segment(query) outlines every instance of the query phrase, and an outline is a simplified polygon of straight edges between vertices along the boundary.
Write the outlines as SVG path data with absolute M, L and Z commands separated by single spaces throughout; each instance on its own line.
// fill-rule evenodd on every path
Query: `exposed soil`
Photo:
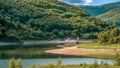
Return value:
M 95 53 L 98 52 L 102 54 L 105 52 L 112 53 L 110 54 L 115 53 L 114 49 L 89 49 L 81 48 L 77 48 L 77 46 L 72 46 L 74 47 L 67 47 L 59 49 L 50 50 L 44 51 L 47 53 L 57 54 L 66 55 L 79 56 L 84 56 L 89 57 L 90 56 L 94 56 Z M 119 51 L 118 49 L 117 51 Z

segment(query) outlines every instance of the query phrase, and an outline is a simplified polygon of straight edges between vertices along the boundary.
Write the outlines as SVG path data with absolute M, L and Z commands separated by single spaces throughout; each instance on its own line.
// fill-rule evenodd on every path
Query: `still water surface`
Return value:
M 78 64 L 85 63 L 89 64 L 94 62 L 96 60 L 99 64 L 102 60 L 104 63 L 113 64 L 114 61 L 113 60 L 105 59 L 89 58 L 62 58 L 62 64 Z M 23 67 L 27 67 L 34 64 L 37 65 L 43 65 L 49 63 L 56 63 L 56 58 L 49 58 L 47 59 L 22 59 L 22 61 Z M 9 60 L 7 59 L 0 59 L 0 68 L 8 68 Z

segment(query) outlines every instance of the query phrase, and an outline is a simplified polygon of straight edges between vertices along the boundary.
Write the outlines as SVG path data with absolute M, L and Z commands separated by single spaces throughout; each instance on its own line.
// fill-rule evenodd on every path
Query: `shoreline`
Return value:
M 48 50 L 44 52 L 47 53 L 60 55 L 64 55 L 73 56 L 83 57 L 96 58 L 110 59 L 113 59 L 116 54 L 117 53 L 113 50 L 109 49 L 91 49 L 81 48 L 77 48 L 77 46 L 72 46 L 74 47 L 66 47 L 58 49 Z

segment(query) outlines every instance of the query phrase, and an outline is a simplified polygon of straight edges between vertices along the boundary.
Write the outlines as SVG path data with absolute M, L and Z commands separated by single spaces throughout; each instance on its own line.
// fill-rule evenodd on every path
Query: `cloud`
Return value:
M 94 1 L 92 0 L 81 0 L 83 1 L 83 5 L 88 5 Z
M 92 0 L 58 0 L 64 2 L 65 2 L 69 4 L 76 5 L 88 5 L 94 1 Z

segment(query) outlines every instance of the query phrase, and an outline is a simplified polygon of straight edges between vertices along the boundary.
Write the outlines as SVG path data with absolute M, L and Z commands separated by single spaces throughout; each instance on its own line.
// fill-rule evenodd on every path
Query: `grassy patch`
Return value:
M 89 43 L 85 44 L 80 44 L 76 47 L 81 48 L 87 49 L 85 51 L 87 52 L 84 52 L 88 54 L 85 56 L 90 57 L 103 58 L 114 58 L 114 57 L 116 54 L 117 51 L 120 55 L 119 48 L 120 48 L 120 44 L 114 44 L 104 45 L 96 43 Z
M 120 48 L 120 44 L 109 44 L 107 45 L 95 43 L 88 43 L 84 44 L 80 44 L 76 47 L 81 48 L 96 49 L 116 49 Z

